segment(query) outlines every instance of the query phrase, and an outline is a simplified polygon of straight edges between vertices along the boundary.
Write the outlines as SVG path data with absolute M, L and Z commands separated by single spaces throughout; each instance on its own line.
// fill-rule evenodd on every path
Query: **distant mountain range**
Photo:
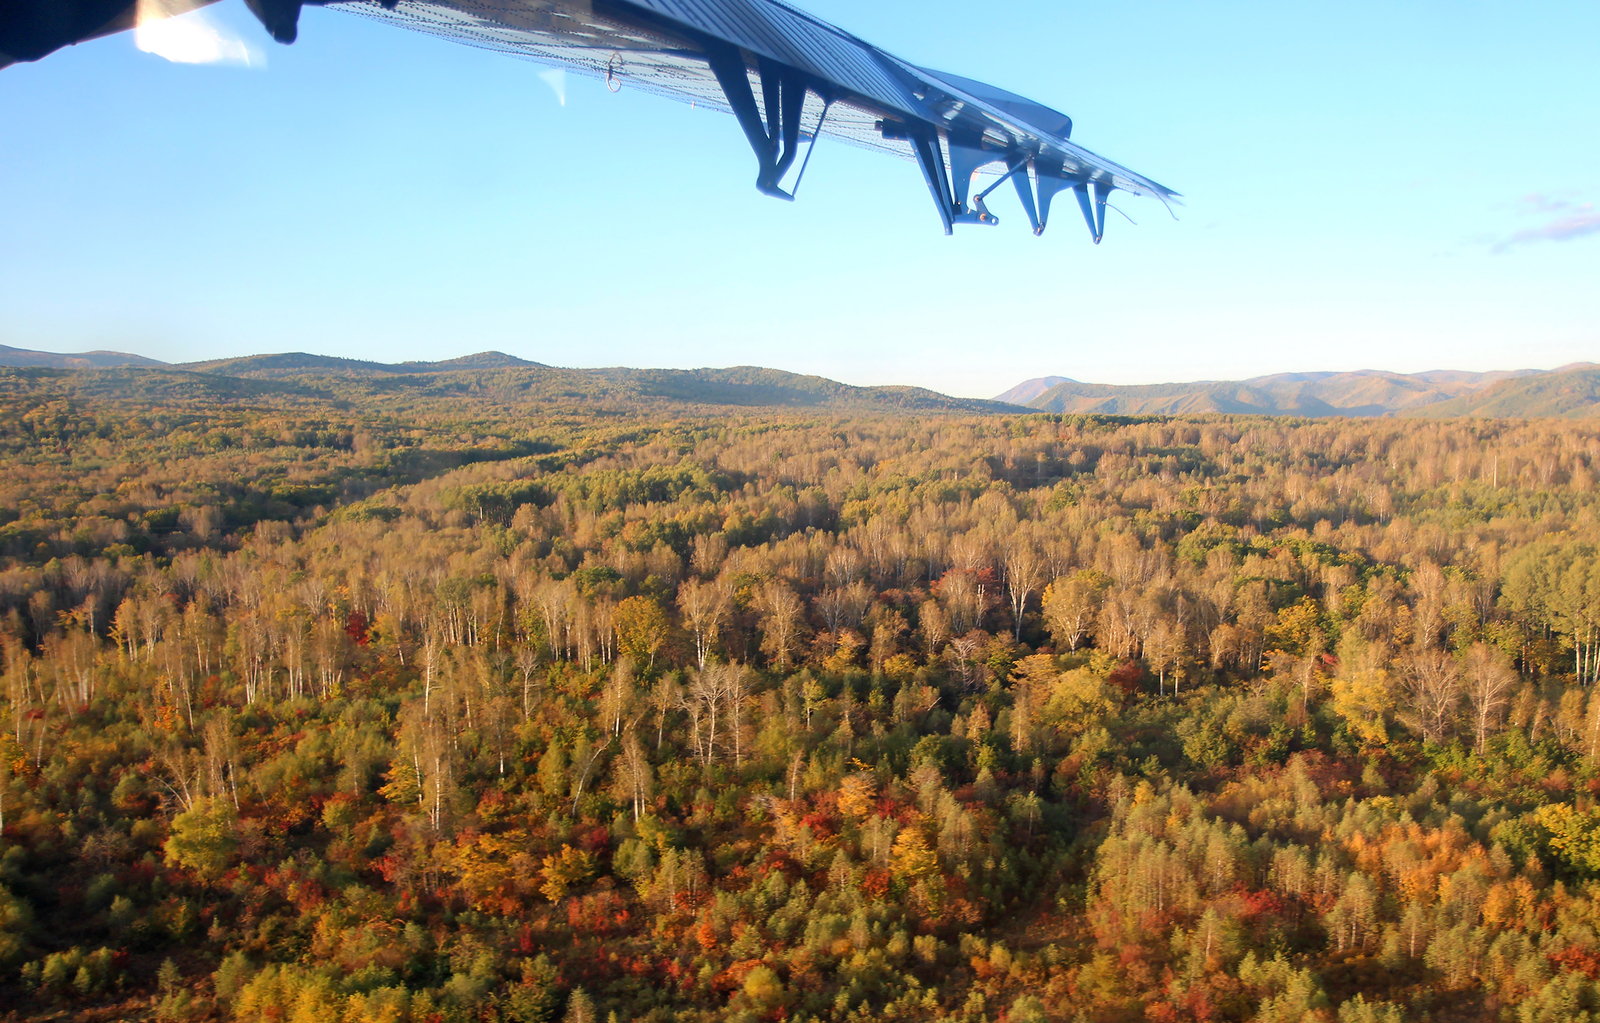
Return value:
M 552 367 L 497 352 L 483 352 L 454 359 L 434 362 L 410 362 L 390 364 L 300 353 L 249 356 L 174 365 L 178 369 L 254 379 L 298 377 L 308 374 L 339 373 L 394 375 L 405 374 L 432 374 L 466 370 L 547 369 Z
M 619 405 L 642 402 L 728 407 L 763 407 L 987 414 L 1033 411 L 1135 415 L 1222 413 L 1328 417 L 1415 416 L 1566 417 L 1600 416 L 1600 365 L 1580 362 L 1553 370 L 1521 370 L 1478 373 L 1445 370 L 1411 374 L 1370 371 L 1281 374 L 1242 380 L 1122 386 L 1084 383 L 1060 375 L 1029 379 L 990 400 L 960 398 L 907 386 L 858 387 L 823 378 L 758 367 L 684 370 L 618 368 L 582 369 L 554 367 L 492 351 L 436 362 L 383 363 L 301 353 L 259 355 L 172 365 L 132 354 L 101 351 L 65 355 L 0 346 L 0 366 L 89 372 L 81 379 L 84 394 L 150 396 L 197 388 L 219 400 L 274 393 L 315 393 L 335 384 L 371 393 L 454 393 L 484 387 L 509 388 L 528 400 Z
M 1088 384 L 1062 377 L 1043 377 L 1025 381 L 995 398 L 1054 413 L 1161 414 L 1225 413 L 1328 417 L 1416 416 L 1577 417 L 1600 415 L 1600 365 L 1579 362 L 1550 371 L 1523 370 L 1476 373 L 1444 370 L 1413 374 L 1372 371 L 1279 374 L 1240 381 L 1207 381 L 1146 385 Z
M 1018 406 L 979 399 L 955 398 L 922 388 L 899 386 L 859 387 L 820 377 L 758 367 L 688 370 L 617 368 L 584 369 L 553 367 L 495 352 L 486 352 L 446 361 L 387 364 L 296 353 L 255 356 L 182 365 L 172 369 L 250 380 L 274 380 L 314 388 L 320 379 L 336 378 L 387 388 L 411 378 L 437 390 L 484 383 L 484 378 L 527 394 L 571 401 L 615 403 L 641 399 L 692 405 L 993 413 L 1021 411 Z
M 128 353 L 106 351 L 66 354 L 21 349 L 0 345 L 0 366 L 70 369 L 163 368 L 262 379 L 326 372 L 397 374 L 438 373 L 462 370 L 484 370 L 518 368 L 550 368 L 542 364 L 521 359 L 499 352 L 484 352 L 445 361 L 389 364 L 302 353 L 285 353 L 172 364 Z
M 1078 383 L 1070 378 L 1058 376 L 1049 376 L 1027 380 L 999 395 L 993 400 L 1020 405 L 1027 405 L 1053 388 L 1063 384 Z
M 124 353 L 105 351 L 95 351 L 73 354 L 60 354 L 21 349 L 0 345 L 0 366 L 15 367 L 40 367 L 66 369 L 98 369 L 134 366 L 141 367 L 159 367 L 167 364 L 158 361 Z
M 554 367 L 492 351 L 436 362 L 383 363 L 300 353 L 269 354 L 182 364 L 167 364 L 118 353 L 71 355 L 4 349 L 13 367 L 86 371 L 68 374 L 73 389 L 86 397 L 163 400 L 181 396 L 225 403 L 274 395 L 301 397 L 343 395 L 441 397 L 490 394 L 507 401 L 557 406 L 579 404 L 603 408 L 728 407 L 980 414 L 1016 413 L 1027 410 L 1015 404 L 948 396 L 922 388 L 903 386 L 858 387 L 823 378 L 758 367 L 686 370 L 618 368 L 583 369 Z

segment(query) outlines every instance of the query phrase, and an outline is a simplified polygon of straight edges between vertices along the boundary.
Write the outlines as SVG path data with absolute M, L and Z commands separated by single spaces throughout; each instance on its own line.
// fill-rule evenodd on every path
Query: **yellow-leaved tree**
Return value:
M 596 859 L 593 854 L 564 844 L 560 852 L 543 858 L 541 893 L 553 903 L 562 899 L 570 888 L 585 882 L 594 876 L 596 869 Z
M 1388 722 L 1394 707 L 1393 682 L 1388 672 L 1381 669 L 1370 669 L 1352 672 L 1334 679 L 1330 686 L 1333 710 L 1346 720 L 1351 731 L 1371 746 L 1383 745 L 1388 739 Z
M 163 847 L 167 862 L 189 869 L 206 881 L 216 880 L 233 861 L 238 846 L 235 812 L 230 802 L 220 798 L 195 800 L 187 811 L 179 814 L 173 819 L 170 834 Z

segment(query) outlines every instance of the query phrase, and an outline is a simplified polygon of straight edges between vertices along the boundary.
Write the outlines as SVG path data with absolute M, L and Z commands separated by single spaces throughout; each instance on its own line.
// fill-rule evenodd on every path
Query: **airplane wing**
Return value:
M 1104 235 L 1107 198 L 1114 189 L 1171 202 L 1177 193 L 1071 142 L 1072 119 L 1047 106 L 983 83 L 913 65 L 778 0 L 306 0 L 598 78 L 614 90 L 632 88 L 733 113 L 758 158 L 757 189 L 772 196 L 793 199 L 819 136 L 911 158 L 919 164 L 947 235 L 956 224 L 996 224 L 984 201 L 994 189 L 1011 180 L 1036 235 L 1047 226 L 1053 197 L 1072 189 L 1096 244 Z M 60 46 L 213 1 L 196 0 L 0 0 L 0 64 L 35 59 Z M 295 39 L 302 0 L 245 0 L 274 38 L 287 43 Z M 975 197 L 970 193 L 980 171 L 995 179 Z M 66 10 L 83 12 L 76 20 L 60 17 Z
M 36 61 L 60 48 L 134 28 L 142 21 L 174 16 L 208 5 L 217 0 L 0 0 L 0 70 L 16 62 Z

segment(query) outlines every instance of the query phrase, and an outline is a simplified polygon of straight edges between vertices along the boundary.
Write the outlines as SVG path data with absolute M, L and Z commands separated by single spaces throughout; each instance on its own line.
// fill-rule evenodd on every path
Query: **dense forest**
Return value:
M 492 375 L 416 385 L 247 383 L 13 369 L 0 382 L 0 1018 L 329 1021 L 866 1021 L 1567 1021 L 1600 1018 L 1600 435 L 1593 422 L 974 414 L 956 409 L 793 409 L 594 401 Z

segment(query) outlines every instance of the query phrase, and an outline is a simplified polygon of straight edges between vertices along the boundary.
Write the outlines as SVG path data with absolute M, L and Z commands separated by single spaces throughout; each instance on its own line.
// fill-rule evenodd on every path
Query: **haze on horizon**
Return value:
M 96 41 L 0 73 L 0 208 L 11 242 L 0 256 L 0 344 L 54 351 L 122 350 L 171 362 L 289 350 L 385 361 L 446 359 L 491 348 L 554 365 L 691 367 L 760 364 L 857 383 L 905 383 L 981 398 L 1045 374 L 1115 384 L 1248 378 L 1278 372 L 1544 369 L 1593 358 L 1600 348 L 1599 69 L 1589 52 L 1600 10 L 1580 3 L 1312 7 L 1291 12 L 1232 2 L 1200 11 L 1165 2 L 1081 10 L 1027 0 L 976 23 L 967 4 L 809 0 L 801 6 L 914 62 L 993 82 L 1069 112 L 1085 145 L 1185 193 L 1176 223 L 1157 204 L 1121 197 L 1104 246 L 1092 247 L 1075 218 L 1059 216 L 1043 239 L 1029 237 L 1013 198 L 996 205 L 1002 225 L 940 237 L 915 167 L 833 144 L 822 147 L 793 206 L 756 195 L 749 152 L 732 119 L 570 76 L 559 85 L 526 63 L 312 7 L 295 47 L 272 46 L 236 0 L 205 11 L 219 63 L 177 63 L 139 49 L 132 34 Z

